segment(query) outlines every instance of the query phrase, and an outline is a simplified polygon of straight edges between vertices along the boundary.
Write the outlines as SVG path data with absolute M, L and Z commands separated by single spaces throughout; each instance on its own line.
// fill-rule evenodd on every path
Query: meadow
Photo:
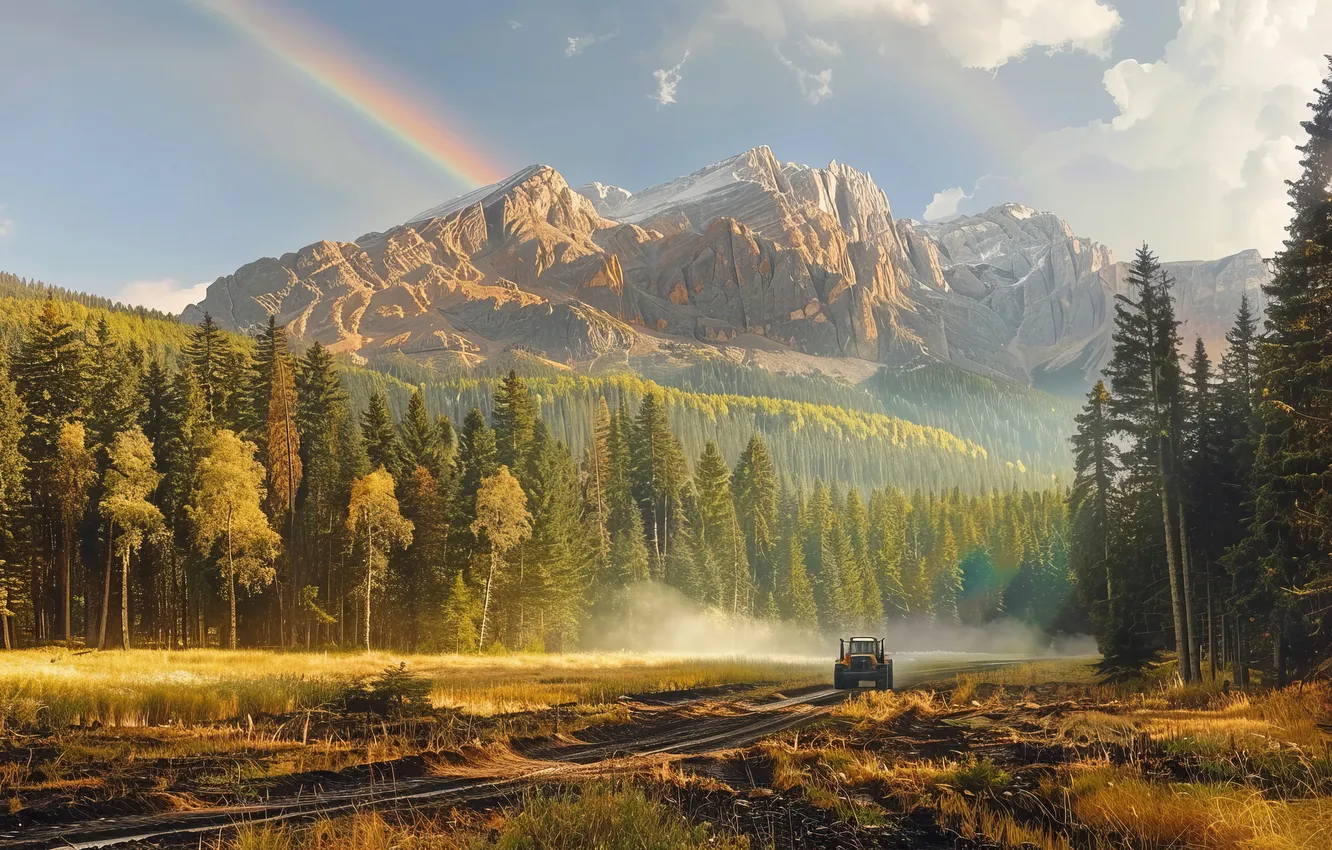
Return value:
M 702 658 L 647 654 L 605 653 L 539 655 L 404 655 L 385 652 L 355 653 L 286 653 L 226 650 L 73 652 L 58 648 L 16 650 L 0 654 L 0 730 L 29 728 L 183 726 L 276 716 L 337 706 L 351 685 L 400 665 L 427 682 L 430 705 L 481 717 L 540 710 L 568 704 L 597 705 L 616 701 L 621 695 L 747 684 L 802 685 L 825 681 L 829 665 L 823 659 L 715 657 Z

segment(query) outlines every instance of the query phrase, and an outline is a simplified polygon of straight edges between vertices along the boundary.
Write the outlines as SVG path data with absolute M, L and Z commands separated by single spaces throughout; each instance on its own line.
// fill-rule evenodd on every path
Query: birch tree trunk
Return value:
M 492 544 L 491 561 L 483 596 L 483 612 L 478 643 L 478 652 L 484 649 L 493 580 L 496 572 L 499 554 Z
M 373 534 L 373 525 L 367 521 L 368 545 L 367 543 L 366 586 L 364 604 L 364 647 L 367 652 L 371 647 L 371 595 L 373 580 L 373 557 L 374 553 Z
M 111 586 L 111 579 L 112 563 L 114 552 L 114 521 L 110 521 L 108 532 L 108 554 L 104 577 L 103 591 L 101 605 L 101 618 L 98 639 L 98 651 L 105 650 L 107 623 L 109 616 L 109 598 Z
M 122 647 L 125 651 L 130 649 L 130 634 L 128 594 L 129 590 L 128 572 L 130 567 L 130 553 L 128 545 L 122 553 L 121 588 L 121 613 L 122 635 Z
M 237 649 L 236 575 L 234 565 L 231 519 L 231 513 L 229 509 L 227 519 L 227 546 L 230 626 L 229 627 L 229 648 L 233 650 Z

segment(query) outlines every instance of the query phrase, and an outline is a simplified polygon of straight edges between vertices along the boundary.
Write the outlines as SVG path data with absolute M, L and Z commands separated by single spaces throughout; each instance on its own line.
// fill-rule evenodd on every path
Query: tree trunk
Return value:
M 102 596 L 101 617 L 98 639 L 98 651 L 104 650 L 105 646 L 110 597 L 112 564 L 114 552 L 114 520 L 109 523 L 107 544 L 108 549 Z
M 364 636 L 364 647 L 367 652 L 371 649 L 371 607 L 373 557 L 374 552 L 373 535 L 373 525 L 367 521 L 368 543 L 367 547 L 366 582 L 364 605 L 364 622 L 363 626 Z
M 233 555 L 233 547 L 231 529 L 231 511 L 228 512 L 226 533 L 227 539 L 228 589 L 230 622 L 228 638 L 230 650 L 237 650 L 237 621 L 236 598 L 236 579 Z
M 66 648 L 72 645 L 71 620 L 71 551 L 73 544 L 71 530 L 68 523 L 64 523 L 63 534 L 63 543 L 60 555 L 60 576 L 62 611 L 62 632 Z
M 1210 561 L 1207 561 L 1206 576 L 1207 598 L 1207 633 L 1209 669 L 1210 677 L 1214 682 L 1217 675 L 1217 666 L 1215 632 L 1214 624 L 1215 612 L 1212 590 L 1212 584 L 1210 572 Z
M 1273 664 L 1276 687 L 1280 689 L 1286 687 L 1288 683 L 1287 668 L 1287 658 L 1285 634 L 1285 618 L 1284 613 L 1277 613 L 1272 631 L 1273 649 Z
M 1201 660 L 1200 656 L 1201 644 L 1198 634 L 1200 626 L 1195 616 L 1194 603 L 1195 591 L 1192 573 L 1192 555 L 1182 494 L 1177 495 L 1180 550 L 1185 609 L 1185 618 L 1191 665 L 1191 680 L 1196 681 L 1201 680 Z
M 130 552 L 128 547 L 125 547 L 122 557 L 121 584 L 121 614 L 122 636 L 122 647 L 125 651 L 130 649 L 130 636 L 129 603 L 128 597 L 129 589 L 128 573 L 130 566 Z
M 483 612 L 478 643 L 478 651 L 484 650 L 490 603 L 492 583 L 497 569 L 499 555 L 492 545 L 491 563 L 483 595 Z
M 1158 464 L 1166 553 L 1179 672 L 1185 682 L 1190 682 L 1192 673 L 1183 592 L 1178 555 L 1178 532 L 1170 508 L 1170 488 L 1166 462 L 1165 437 L 1158 437 Z

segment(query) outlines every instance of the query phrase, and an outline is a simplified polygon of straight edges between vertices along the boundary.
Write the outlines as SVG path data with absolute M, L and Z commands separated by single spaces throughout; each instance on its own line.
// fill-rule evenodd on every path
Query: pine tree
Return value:
M 1285 684 L 1289 633 L 1324 607 L 1320 598 L 1332 585 L 1332 491 L 1328 472 L 1332 467 L 1332 331 L 1332 224 L 1329 219 L 1332 203 L 1327 187 L 1332 184 L 1332 73 L 1317 92 L 1312 117 L 1303 124 L 1310 137 L 1299 149 L 1303 156 L 1301 177 L 1289 185 L 1293 215 L 1284 245 L 1273 261 L 1273 279 L 1267 287 L 1267 334 L 1260 347 L 1259 440 L 1250 480 L 1253 493 L 1252 518 L 1246 538 L 1228 558 L 1248 612 L 1268 616 L 1278 686 Z
M 722 609 L 734 614 L 749 613 L 752 589 L 743 536 L 737 521 L 731 486 L 730 472 L 715 442 L 708 441 L 695 469 L 694 486 L 698 504 L 698 545 L 706 551 L 709 562 L 716 567 L 718 597 L 715 601 Z
M 443 609 L 443 621 L 441 625 L 442 639 L 442 647 L 446 652 L 459 653 L 466 653 L 474 650 L 478 641 L 476 622 L 477 616 L 475 595 L 465 581 L 460 571 L 454 575 Z
M 407 412 L 400 425 L 400 435 L 401 455 L 405 471 L 409 474 L 418 466 L 427 469 L 436 480 L 442 479 L 447 463 L 445 448 L 441 444 L 441 434 L 436 423 L 431 422 L 428 416 L 423 395 L 419 388 L 415 388 L 409 400 Z
M 1160 502 L 1166 569 L 1170 587 L 1176 647 L 1180 670 L 1187 682 L 1193 675 L 1189 584 L 1187 574 L 1187 530 L 1179 527 L 1183 512 L 1179 494 L 1179 439 L 1183 411 L 1178 329 L 1169 295 L 1170 280 L 1165 276 L 1155 255 L 1144 245 L 1131 264 L 1127 282 L 1131 294 L 1117 296 L 1114 352 L 1106 373 L 1113 383 L 1110 408 L 1115 430 L 1126 435 L 1131 444 L 1124 464 L 1137 467 L 1139 482 L 1148 483 L 1147 468 L 1154 466 L 1156 474 L 1155 488 Z
M 881 594 L 881 608 L 886 616 L 899 617 L 908 610 L 903 582 L 903 563 L 906 552 L 906 520 L 910 505 L 903 494 L 896 490 L 877 490 L 870 497 L 870 559 Z
M 476 500 L 482 481 L 498 469 L 493 431 L 486 424 L 484 416 L 478 408 L 473 408 L 463 422 L 456 462 L 457 489 L 453 504 L 454 515 L 451 548 L 461 555 L 463 565 L 468 565 L 476 547 L 476 540 L 471 527 L 476 518 Z
M 297 607 L 298 588 L 304 587 L 295 558 L 297 497 L 303 474 L 298 421 L 298 404 L 291 363 L 283 350 L 277 349 L 269 385 L 270 395 L 265 426 L 266 466 L 268 473 L 268 507 L 273 526 L 285 529 L 282 565 L 277 577 L 279 612 L 278 636 L 280 645 L 295 640 L 294 617 Z M 290 594 L 290 605 L 285 604 L 284 589 Z M 278 339 L 284 338 L 279 328 Z
M 634 423 L 628 430 L 628 444 L 631 460 L 633 494 L 640 508 L 655 562 L 659 564 L 669 548 L 670 523 L 677 509 L 681 490 L 686 484 L 687 468 L 680 441 L 670 430 L 664 399 L 653 391 L 644 396 Z
M 779 535 L 776 557 L 777 581 L 776 593 L 779 609 L 784 617 L 798 627 L 811 632 L 818 628 L 818 612 L 813 588 L 806 567 L 804 542 L 802 533 L 807 521 L 804 515 L 801 495 L 795 491 L 789 491 L 783 501 L 780 516 L 780 527 L 786 532 Z
M 523 470 L 527 468 L 532 447 L 534 431 L 539 417 L 539 412 L 536 401 L 529 392 L 526 382 L 512 369 L 495 392 L 492 420 L 495 436 L 497 462 L 514 470 Z
M 367 409 L 362 414 L 361 427 L 364 444 L 372 469 L 384 468 L 388 473 L 396 478 L 401 472 L 400 463 L 401 457 L 395 428 L 385 395 L 381 392 L 376 392 L 371 395 Z
M 762 435 L 754 433 L 739 460 L 732 478 L 732 484 L 737 515 L 745 540 L 747 557 L 754 573 L 755 583 L 762 593 L 771 593 L 774 587 L 773 570 L 779 490 L 774 463 Z
M 1108 638 L 1130 614 L 1124 606 L 1125 592 L 1122 576 L 1116 576 L 1116 561 L 1111 556 L 1111 514 L 1118 463 L 1109 420 L 1110 395 L 1103 381 L 1098 381 L 1089 394 L 1086 406 L 1076 419 L 1077 430 L 1072 438 L 1074 453 L 1074 482 L 1070 497 L 1073 529 L 1072 563 L 1079 580 L 1085 605 L 1091 610 L 1102 652 L 1110 656 L 1113 651 Z
M 611 414 L 605 398 L 601 397 L 597 401 L 593 417 L 591 438 L 587 447 L 583 468 L 586 512 L 594 532 L 596 543 L 597 560 L 603 563 L 608 554 L 610 545 L 610 517 L 609 486 L 611 478 L 610 456 Z
M 527 488 L 530 494 L 531 536 L 524 548 L 524 570 L 528 578 L 519 598 L 524 603 L 516 626 L 520 647 L 537 646 L 549 650 L 567 650 L 576 643 L 590 576 L 585 566 L 591 559 L 595 547 L 580 519 L 582 500 L 577 469 L 571 453 L 564 444 L 550 439 L 544 423 L 538 420 L 531 449 Z
M 436 610 L 443 601 L 442 596 L 446 583 L 443 567 L 448 534 L 448 506 L 435 478 L 427 467 L 418 465 L 406 476 L 400 491 L 401 515 L 413 525 L 412 541 L 389 563 L 392 606 L 406 622 L 406 646 L 409 651 L 416 651 L 423 636 L 425 612 Z
M 41 586 L 41 572 L 45 564 L 58 563 L 61 575 L 69 572 L 70 548 L 59 543 L 67 538 L 60 534 L 60 512 L 55 479 L 58 440 L 63 426 L 72 421 L 82 421 L 87 380 L 85 372 L 85 345 L 49 295 L 36 320 L 30 324 L 12 365 L 13 380 L 26 410 L 21 449 L 28 463 L 28 502 L 32 520 L 31 538 L 44 544 L 40 560 L 32 559 L 32 587 Z M 45 638 L 44 624 L 46 620 L 42 594 L 33 594 L 33 638 L 40 641 Z
M 190 365 L 203 397 L 205 413 L 211 422 L 226 423 L 227 393 L 229 387 L 228 362 L 231 356 L 231 345 L 210 314 L 205 313 L 204 319 L 191 335 L 190 340 L 183 353 L 185 359 Z

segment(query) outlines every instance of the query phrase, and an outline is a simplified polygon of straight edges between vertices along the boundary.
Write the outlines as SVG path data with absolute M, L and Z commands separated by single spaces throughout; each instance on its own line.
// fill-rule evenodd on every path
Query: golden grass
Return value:
M 0 727 L 60 727 L 98 722 L 106 726 L 189 725 L 269 714 L 284 714 L 334 704 L 349 683 L 405 661 L 410 671 L 430 679 L 432 704 L 483 716 L 546 708 L 567 703 L 607 703 L 626 693 L 678 690 L 738 683 L 772 681 L 790 685 L 824 681 L 826 664 L 796 659 L 692 658 L 665 655 L 595 654 L 475 656 L 405 655 L 383 652 L 352 654 L 206 650 L 172 652 L 153 650 L 75 654 L 58 649 L 16 651 L 0 654 Z
M 635 787 L 595 784 L 550 795 L 530 792 L 519 805 L 487 823 L 420 818 L 398 823 L 372 811 L 304 826 L 241 826 L 233 836 L 213 845 L 214 850 L 470 850 L 559 850 L 590 847 L 599 850 L 749 850 L 747 838 L 725 834 L 704 825 L 692 825 L 682 815 Z
M 911 711 L 921 716 L 934 716 L 948 709 L 948 704 L 943 698 L 932 691 L 870 691 L 855 694 L 839 703 L 832 711 L 833 716 L 861 723 L 888 723 Z
M 1072 777 L 1059 793 L 1078 822 L 1102 835 L 1117 835 L 1132 839 L 1132 846 L 1161 847 L 1238 848 L 1245 850 L 1314 850 L 1332 845 L 1332 800 L 1320 798 L 1291 802 L 1267 799 L 1258 791 L 1230 785 L 1152 782 L 1128 767 L 1093 766 Z

